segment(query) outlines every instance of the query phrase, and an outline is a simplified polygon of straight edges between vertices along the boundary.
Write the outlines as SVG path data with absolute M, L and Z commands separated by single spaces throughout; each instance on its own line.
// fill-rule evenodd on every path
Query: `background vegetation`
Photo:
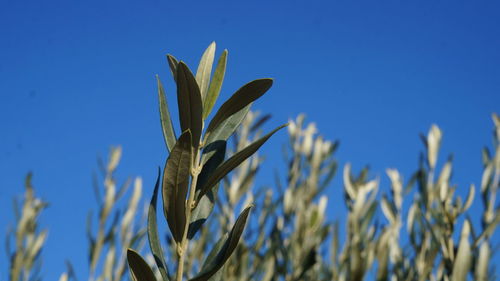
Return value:
M 127 263 L 131 266 L 131 277 L 139 280 L 241 280 L 496 280 L 493 236 L 500 217 L 496 194 L 500 181 L 500 119 L 493 113 L 493 145 L 483 150 L 483 173 L 476 186 L 457 187 L 452 181 L 453 161 L 451 156 L 440 166 L 440 146 L 443 135 L 438 126 L 432 125 L 428 133 L 422 136 L 423 149 L 416 172 L 405 176 L 396 169 L 386 169 L 389 186 L 380 186 L 380 179 L 371 177 L 368 167 L 356 173 L 349 163 L 339 169 L 343 182 L 343 194 L 347 217 L 343 228 L 325 212 L 329 199 L 324 195 L 339 167 L 334 155 L 339 142 L 323 139 L 314 123 L 306 123 L 304 114 L 289 122 L 287 129 L 289 142 L 283 147 L 283 159 L 286 169 L 276 171 L 275 184 L 269 187 L 254 185 L 259 168 L 264 158 L 256 152 L 280 127 L 263 137 L 261 128 L 271 117 L 250 110 L 250 104 L 270 88 L 272 81 L 268 79 L 255 80 L 245 85 L 226 101 L 214 115 L 203 135 L 204 120 L 208 118 L 224 79 L 227 51 L 222 52 L 211 78 L 216 44 L 211 44 L 203 55 L 195 77 L 184 63 L 169 55 L 169 63 L 176 85 L 182 135 L 177 137 L 173 128 L 162 84 L 158 81 L 160 116 L 166 146 L 170 153 L 160 182 L 160 173 L 150 202 L 141 207 L 144 190 L 140 177 L 120 183 L 115 176 L 122 153 L 120 146 L 112 148 L 106 163 L 100 163 L 101 177 L 96 177 L 95 191 L 98 210 L 89 212 L 87 224 L 89 280 L 124 280 L 128 278 Z M 28 174 L 24 199 L 14 205 L 16 224 L 8 234 L 9 280 L 40 280 L 44 245 L 48 231 L 37 222 L 48 204 L 36 196 Z M 162 206 L 170 231 L 159 236 L 157 227 L 156 202 L 159 189 L 162 194 Z M 60 280 L 76 279 L 76 275 L 69 261 L 66 271 L 62 273 Z M 482 216 L 471 216 L 468 211 L 473 204 L 481 205 Z M 455 194 L 458 188 L 469 190 L 464 198 Z

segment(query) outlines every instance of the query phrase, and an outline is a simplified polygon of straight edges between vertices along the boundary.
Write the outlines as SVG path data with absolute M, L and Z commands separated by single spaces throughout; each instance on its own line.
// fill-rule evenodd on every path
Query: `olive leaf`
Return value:
M 249 104 L 257 99 L 263 95 L 273 84 L 273 80 L 268 78 L 263 79 L 258 79 L 250 82 L 244 85 L 231 96 L 219 109 L 209 124 L 207 128 L 207 134 L 211 133 L 219 124 L 233 114 L 239 111 Z
M 178 65 L 177 70 L 177 94 L 179 113 L 179 118 L 182 133 L 183 132 L 190 129 L 192 136 L 192 145 L 196 152 L 196 150 L 199 144 L 202 127 L 202 104 L 200 90 L 196 81 L 188 66 L 181 61 Z
M 238 112 L 232 115 L 217 126 L 207 138 L 204 142 L 205 148 L 203 152 L 201 162 L 203 166 L 210 158 L 214 152 L 214 150 L 206 149 L 206 148 L 211 146 L 214 143 L 221 141 L 226 141 L 234 133 L 241 123 L 247 114 L 250 109 L 251 104 L 242 109 Z
M 203 54 L 198 67 L 196 75 L 196 80 L 199 86 L 201 95 L 203 101 L 206 97 L 210 81 L 211 72 L 214 59 L 215 52 L 216 46 L 215 42 L 212 42 L 208 47 Z
M 280 126 L 258 140 L 254 142 L 235 154 L 218 167 L 213 173 L 211 177 L 207 180 L 201 189 L 197 197 L 197 202 L 216 184 L 223 178 L 232 170 L 238 166 L 244 161 L 256 152 L 275 132 L 288 125 L 286 124 L 281 126 Z
M 211 112 L 214 105 L 219 95 L 222 85 L 224 79 L 227 61 L 227 57 L 228 51 L 224 50 L 217 63 L 217 65 L 213 76 L 209 86 L 207 95 L 204 98 L 203 115 L 203 119 L 206 119 Z
M 251 206 L 246 207 L 239 216 L 232 228 L 226 239 L 224 239 L 224 244 L 220 241 L 218 242 L 208 256 L 204 264 L 200 273 L 189 281 L 206 281 L 218 271 L 224 264 L 231 255 L 236 248 L 237 245 L 245 227 L 250 211 L 253 205 L 249 205 Z
M 160 183 L 160 175 L 161 171 L 158 167 L 158 174 L 153 194 L 150 203 L 148 211 L 147 227 L 148 239 L 151 250 L 152 253 L 158 268 L 163 279 L 163 281 L 169 281 L 169 277 L 168 268 L 165 263 L 165 259 L 163 251 L 160 242 L 158 232 L 157 221 L 156 206 L 158 190 Z
M 176 82 L 177 79 L 177 72 L 178 60 L 174 57 L 172 55 L 168 54 L 167 56 L 167 60 L 173 77 Z
M 164 139 L 167 146 L 168 151 L 170 152 L 175 144 L 177 137 L 176 139 L 175 133 L 169 111 L 165 93 L 165 92 L 162 84 L 157 74 L 158 95 L 159 101 L 160 118 Z
M 452 276 L 451 280 L 463 281 L 467 280 L 467 274 L 471 266 L 472 258 L 471 248 L 469 241 L 469 237 L 471 230 L 471 226 L 469 221 L 465 219 L 463 225 L 457 252 L 453 266 Z
M 191 138 L 191 134 L 190 130 L 186 130 L 179 138 L 172 150 L 168 158 L 164 169 L 162 190 L 164 211 L 169 227 L 176 242 L 181 242 L 184 231 L 186 222 L 186 206 L 185 202 L 188 190 L 191 163 L 192 159 Z
M 224 245 L 230 234 L 226 233 L 225 233 L 217 242 L 208 254 L 202 266 L 201 271 L 202 272 L 209 269 L 210 265 L 214 262 L 217 255 L 220 251 Z M 211 281 L 220 280 L 222 276 L 223 272 L 222 268 L 225 266 L 223 265 L 215 274 L 208 278 L 208 281 Z
M 132 278 L 136 281 L 157 281 L 155 277 L 153 272 L 147 263 L 138 253 L 133 250 L 129 248 L 127 251 L 127 259 L 129 267 L 131 272 Z

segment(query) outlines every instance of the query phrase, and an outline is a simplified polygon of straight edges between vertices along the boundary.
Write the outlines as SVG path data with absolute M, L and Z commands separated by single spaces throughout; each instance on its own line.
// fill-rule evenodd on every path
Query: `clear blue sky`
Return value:
M 407 177 L 417 168 L 418 152 L 423 149 L 418 134 L 427 132 L 432 123 L 438 124 L 444 132 L 442 160 L 454 151 L 454 182 L 464 189 L 471 183 L 479 184 L 481 172 L 480 148 L 491 144 L 492 132 L 491 112 L 500 112 L 500 4 L 496 1 L 166 1 L 36 1 L 2 0 L 0 4 L 0 195 L 0 236 L 1 240 L 7 224 L 12 223 L 11 198 L 23 192 L 23 178 L 28 171 L 34 171 L 34 183 L 37 193 L 52 204 L 42 216 L 43 226 L 51 228 L 45 250 L 43 274 L 46 280 L 55 280 L 64 269 L 64 259 L 73 261 L 80 279 L 86 275 L 87 247 L 84 232 L 86 212 L 95 206 L 91 185 L 91 173 L 96 170 L 96 156 L 106 156 L 111 145 L 121 144 L 125 152 L 118 177 L 139 175 L 143 177 L 146 196 L 150 196 L 157 166 L 162 164 L 166 156 L 158 119 L 154 74 L 159 74 L 166 85 L 171 105 L 175 105 L 175 95 L 164 54 L 171 53 L 195 68 L 202 52 L 211 41 L 217 41 L 218 53 L 225 48 L 229 49 L 228 70 L 221 97 L 227 97 L 241 85 L 255 78 L 275 77 L 275 85 L 253 108 L 273 115 L 272 124 L 278 125 L 304 111 L 326 138 L 341 140 L 341 146 L 337 156 L 341 164 L 352 161 L 355 171 L 370 163 L 373 176 L 383 176 L 386 167 L 398 167 Z M 282 133 L 263 147 L 269 163 L 278 162 L 286 134 Z M 341 183 L 338 177 L 329 191 L 330 205 L 341 204 Z M 7 278 L 6 258 L 3 249 L 0 258 L 0 278 Z M 264 171 L 260 175 L 259 184 L 272 183 L 272 177 Z M 340 217 L 331 207 L 330 219 Z

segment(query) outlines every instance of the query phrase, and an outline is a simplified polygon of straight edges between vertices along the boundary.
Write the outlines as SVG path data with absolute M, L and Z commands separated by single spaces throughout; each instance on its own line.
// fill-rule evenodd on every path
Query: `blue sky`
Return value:
M 166 85 L 171 105 L 175 105 L 175 93 L 164 54 L 171 53 L 194 69 L 201 54 L 211 41 L 217 41 L 219 55 L 224 48 L 229 49 L 228 68 L 221 96 L 226 98 L 241 85 L 256 78 L 275 77 L 274 86 L 253 108 L 273 115 L 271 125 L 281 124 L 303 112 L 317 125 L 322 135 L 329 139 L 340 139 L 341 145 L 337 157 L 342 165 L 350 161 L 356 171 L 368 163 L 374 176 L 384 176 L 385 167 L 399 168 L 407 179 L 417 166 L 418 154 L 423 148 L 417 134 L 427 132 L 432 123 L 437 123 L 444 132 L 442 160 L 454 152 L 454 182 L 464 189 L 471 183 L 479 184 L 481 172 L 480 148 L 491 144 L 492 132 L 491 112 L 500 112 L 500 4 L 495 1 L 138 1 L 23 1 L 5 0 L 0 3 L 0 204 L 1 239 L 7 224 L 12 223 L 11 198 L 23 192 L 23 178 L 28 171 L 33 171 L 36 192 L 51 204 L 42 217 L 43 225 L 50 228 L 49 240 L 44 251 L 44 280 L 55 280 L 64 269 L 66 257 L 74 263 L 80 278 L 86 275 L 87 248 L 84 232 L 86 212 L 95 206 L 91 185 L 91 175 L 96 169 L 96 156 L 106 156 L 111 145 L 122 145 L 125 152 L 118 177 L 143 176 L 146 196 L 150 196 L 157 166 L 162 164 L 166 156 L 158 119 L 155 74 L 159 74 Z M 270 166 L 279 165 L 281 146 L 285 141 L 285 133 L 280 133 L 262 149 Z M 330 205 L 341 204 L 341 183 L 338 177 L 328 192 Z M 0 259 L 0 276 L 7 276 L 6 260 L 3 250 Z M 260 173 L 259 184 L 272 183 L 271 173 Z M 341 217 L 331 208 L 329 218 Z

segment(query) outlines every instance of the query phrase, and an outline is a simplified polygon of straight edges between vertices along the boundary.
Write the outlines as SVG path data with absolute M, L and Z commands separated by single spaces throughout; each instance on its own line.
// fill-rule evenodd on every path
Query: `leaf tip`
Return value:
M 131 255 L 132 255 L 136 252 L 132 249 L 130 248 L 127 248 L 127 259 L 129 259 Z

